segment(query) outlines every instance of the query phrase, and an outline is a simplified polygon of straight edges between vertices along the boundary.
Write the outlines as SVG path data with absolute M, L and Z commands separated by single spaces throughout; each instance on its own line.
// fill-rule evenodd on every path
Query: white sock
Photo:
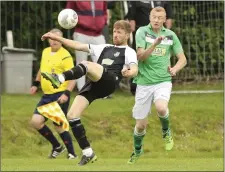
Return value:
M 88 156 L 86 157 L 90 157 L 91 156 L 93 152 L 92 148 L 88 148 L 83 150 L 82 151 L 83 155 Z
M 61 83 L 65 82 L 65 78 L 63 74 L 58 74 L 58 78 Z

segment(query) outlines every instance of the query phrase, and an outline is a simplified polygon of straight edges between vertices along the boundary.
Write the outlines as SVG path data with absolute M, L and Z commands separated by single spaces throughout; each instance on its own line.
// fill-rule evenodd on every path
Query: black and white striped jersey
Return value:
M 134 50 L 128 46 L 117 46 L 109 44 L 105 44 L 97 45 L 90 44 L 89 47 L 90 53 L 93 58 L 91 59 L 95 59 L 98 64 L 100 64 L 109 71 L 115 74 L 121 79 L 122 77 L 121 70 L 122 70 L 124 65 L 128 65 L 132 63 L 138 64 L 137 60 L 137 56 L 135 50 Z

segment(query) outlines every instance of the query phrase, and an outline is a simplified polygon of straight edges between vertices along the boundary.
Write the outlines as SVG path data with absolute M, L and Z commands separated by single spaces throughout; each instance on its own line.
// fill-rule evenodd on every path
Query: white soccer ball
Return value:
M 78 16 L 76 12 L 74 10 L 70 9 L 64 9 L 59 13 L 58 18 L 58 22 L 61 27 L 65 29 L 71 29 L 75 27 L 77 25 L 78 21 Z

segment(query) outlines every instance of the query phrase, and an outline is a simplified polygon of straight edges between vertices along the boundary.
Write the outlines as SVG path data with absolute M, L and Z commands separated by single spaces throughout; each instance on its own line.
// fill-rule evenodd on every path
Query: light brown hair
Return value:
M 57 32 L 61 34 L 62 37 L 63 35 L 63 33 L 60 29 L 54 28 L 49 31 L 52 33 L 56 33 Z
M 124 20 L 119 20 L 115 22 L 113 28 L 120 28 L 124 30 L 125 30 L 126 33 L 130 34 L 131 32 L 131 27 L 129 22 Z
M 164 8 L 160 6 L 158 6 L 154 8 L 150 11 L 150 16 L 151 14 L 151 13 L 155 11 L 156 12 L 164 12 L 166 15 L 166 12 Z

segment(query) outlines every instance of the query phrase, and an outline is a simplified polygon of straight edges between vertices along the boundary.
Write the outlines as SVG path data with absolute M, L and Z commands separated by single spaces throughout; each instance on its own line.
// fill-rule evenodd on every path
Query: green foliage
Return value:
M 224 1 L 172 1 L 174 18 L 174 24 L 172 29 L 176 32 L 181 41 L 188 60 L 187 66 L 175 79 L 187 80 L 188 79 L 194 79 L 198 80 L 202 77 L 223 78 L 224 66 L 224 8 Z M 41 35 L 54 27 L 59 27 L 57 20 L 57 14 L 66 6 L 66 1 L 1 1 L 1 46 L 6 46 L 6 38 L 5 34 L 7 30 L 13 30 L 14 36 L 14 46 L 20 48 L 31 48 L 37 50 L 37 59 L 40 60 L 42 50 L 47 46 L 47 41 L 42 42 L 40 39 Z M 123 1 L 115 1 L 115 7 L 112 11 L 112 19 L 109 27 L 110 39 L 112 42 L 112 28 L 115 21 L 120 19 L 124 19 Z M 65 37 L 72 38 L 73 29 L 69 30 L 62 29 Z M 172 64 L 175 64 L 176 59 L 172 57 Z M 73 51 L 69 51 L 73 54 Z
M 116 1 L 115 4 L 115 6 L 113 10 L 112 11 L 112 16 L 109 27 L 110 38 L 111 44 L 112 42 L 112 38 L 113 28 L 113 24 L 118 20 L 120 20 L 124 18 L 123 6 L 122 5 L 123 2 L 119 1 Z
M 187 77 L 193 78 L 194 75 L 197 80 L 201 79 L 201 75 L 204 78 L 210 76 L 212 77 L 223 78 L 223 74 L 224 68 L 223 69 L 224 59 L 224 52 L 223 48 L 224 44 L 224 26 L 223 17 L 222 17 L 224 13 L 223 9 L 224 3 L 223 1 L 217 2 L 205 2 L 201 4 L 200 2 L 190 2 L 186 4 L 182 2 L 178 1 L 173 1 L 174 13 L 179 15 L 174 15 L 174 30 L 178 35 L 180 39 L 184 49 L 188 62 L 186 70 L 181 71 L 180 77 Z M 188 73 L 192 75 L 186 75 L 185 73 Z M 172 62 L 175 62 L 174 58 Z
M 1 40 L 2 46 L 6 46 L 6 39 L 5 34 L 7 30 L 12 30 L 14 37 L 14 46 L 18 48 L 31 48 L 37 50 L 37 59 L 40 60 L 41 54 L 43 49 L 48 45 L 47 41 L 42 42 L 40 38 L 41 38 L 42 34 L 48 31 L 54 27 L 60 27 L 57 21 L 57 16 L 60 11 L 64 8 L 66 1 L 58 1 L 60 2 L 52 1 L 1 1 L 1 33 L 2 35 Z M 62 31 L 65 33 L 68 31 L 64 30 Z

